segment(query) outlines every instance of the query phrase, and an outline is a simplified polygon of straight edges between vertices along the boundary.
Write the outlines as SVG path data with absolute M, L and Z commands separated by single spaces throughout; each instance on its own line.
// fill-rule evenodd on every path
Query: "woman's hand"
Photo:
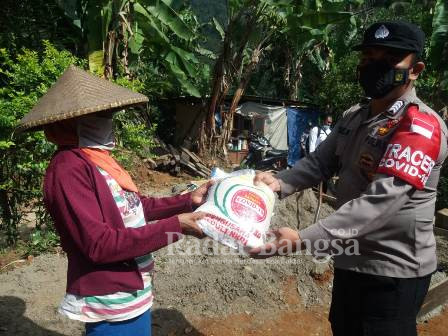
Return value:
M 271 242 L 269 242 L 264 245 L 260 247 L 251 249 L 247 252 L 252 256 L 250 257 L 263 259 L 278 255 L 286 255 L 295 252 L 300 249 L 301 244 L 300 241 L 300 237 L 297 231 L 287 227 L 284 227 L 268 232 L 276 238 Z
M 208 182 L 203 184 L 198 188 L 192 192 L 191 193 L 191 198 L 192 204 L 194 207 L 198 207 L 203 204 L 205 203 L 207 196 L 209 188 L 214 184 L 214 180 L 209 180 Z
M 273 174 L 268 172 L 257 172 L 255 177 L 254 180 L 254 184 L 256 185 L 260 185 L 258 184 L 262 183 L 266 184 L 273 192 L 279 192 L 281 188 L 280 186 L 279 179 L 275 178 Z
M 178 217 L 181 228 L 183 234 L 193 236 L 197 238 L 202 238 L 205 236 L 201 229 L 197 223 L 196 221 L 201 219 L 205 217 L 206 213 L 202 212 L 198 211 L 200 212 L 186 213 L 185 213 L 178 215 Z

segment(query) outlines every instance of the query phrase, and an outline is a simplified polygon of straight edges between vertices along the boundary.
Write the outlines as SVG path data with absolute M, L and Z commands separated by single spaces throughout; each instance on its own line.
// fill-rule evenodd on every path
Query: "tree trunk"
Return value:
M 207 148 L 209 148 L 210 142 L 211 137 L 213 137 L 215 132 L 215 114 L 217 103 L 219 99 L 219 96 L 223 79 L 222 70 L 222 58 L 220 57 L 215 65 L 215 75 L 213 80 L 212 91 L 209 106 L 205 114 L 199 130 L 198 151 L 201 156 L 207 152 Z M 205 126 L 208 125 L 208 127 Z
M 17 210 L 14 198 L 10 195 L 12 194 L 6 190 L 0 190 L 0 207 L 2 210 L 1 216 L 2 218 L 2 224 L 0 227 L 6 235 L 6 240 L 8 245 L 12 245 L 16 243 L 18 236 L 18 229 L 17 225 L 18 221 L 16 216 Z
M 223 45 L 223 50 L 214 66 L 212 90 L 207 112 L 201 125 L 199 136 L 199 154 L 204 155 L 207 151 L 207 147 L 209 150 L 210 155 L 210 146 L 212 139 L 215 135 L 215 114 L 216 110 L 219 105 L 222 98 L 222 91 L 224 86 L 225 76 L 225 63 L 230 54 L 230 41 L 229 36 L 226 35 Z
M 246 22 L 246 28 L 243 38 L 239 41 L 237 50 L 233 47 L 231 42 L 235 43 L 233 31 L 237 20 L 242 16 L 243 9 L 238 14 L 229 24 L 224 41 L 223 49 L 222 53 L 214 67 L 214 72 L 213 87 L 208 110 L 200 130 L 199 149 L 199 153 L 203 155 L 207 152 L 213 157 L 220 152 L 225 151 L 225 143 L 223 147 L 223 138 L 216 136 L 215 114 L 218 108 L 222 103 L 226 96 L 236 76 L 242 70 L 244 51 L 247 46 L 256 18 L 253 14 Z M 221 116 L 223 121 L 223 133 L 228 133 L 233 126 L 225 122 L 225 116 Z
M 236 91 L 234 95 L 228 112 L 225 116 L 226 122 L 227 127 L 223 129 L 222 141 L 221 146 L 226 150 L 226 145 L 229 141 L 231 136 L 231 132 L 233 127 L 233 121 L 235 112 L 247 86 L 250 80 L 251 75 L 256 68 L 259 62 L 261 51 L 261 44 L 256 48 L 255 48 L 252 54 L 251 61 L 246 67 L 242 76 L 240 82 Z
M 290 76 L 290 79 L 288 87 L 289 99 L 292 100 L 298 100 L 298 95 L 299 87 L 302 77 L 302 72 L 301 74 L 302 66 L 302 59 L 301 57 L 297 60 L 296 60 L 294 65 L 292 68 L 293 70 Z
M 123 9 L 124 13 L 120 16 L 121 20 L 120 21 L 120 26 L 121 30 L 120 39 L 122 45 L 121 58 L 121 64 L 123 68 L 126 78 L 130 80 L 131 74 L 129 68 L 129 48 L 128 43 L 129 39 L 128 36 L 129 32 L 127 30 L 127 25 L 125 21 L 126 20 L 130 23 L 130 5 L 128 2 Z
M 106 45 L 104 46 L 105 54 L 105 65 L 104 74 L 105 78 L 109 80 L 113 78 L 114 71 L 113 70 L 113 61 L 115 46 L 116 40 L 116 36 L 115 31 L 109 31 L 107 35 Z
M 290 48 L 286 46 L 285 49 L 285 67 L 283 76 L 284 82 L 284 87 L 288 93 L 288 98 L 290 95 L 290 87 L 291 77 L 292 59 L 291 50 Z

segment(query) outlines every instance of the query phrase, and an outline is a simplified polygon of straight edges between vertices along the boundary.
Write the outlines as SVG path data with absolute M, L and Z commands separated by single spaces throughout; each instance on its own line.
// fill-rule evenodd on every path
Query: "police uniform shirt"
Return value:
M 438 180 L 443 162 L 447 155 L 447 140 L 448 132 L 445 124 L 437 114 L 417 98 L 414 89 L 410 89 L 386 111 L 374 117 L 369 117 L 369 104 L 359 104 L 346 111 L 329 136 L 311 155 L 297 162 L 293 168 L 276 174 L 281 186 L 281 198 L 310 187 L 338 173 L 339 177 L 336 193 L 339 209 L 331 215 L 300 231 L 299 236 L 314 253 L 327 251 L 334 254 L 335 267 L 365 273 L 402 278 L 418 277 L 426 275 L 436 270 L 436 250 L 433 223 Z M 319 244 L 319 240 L 330 242 L 340 241 L 347 243 L 353 238 L 360 249 L 342 253 L 332 244 Z

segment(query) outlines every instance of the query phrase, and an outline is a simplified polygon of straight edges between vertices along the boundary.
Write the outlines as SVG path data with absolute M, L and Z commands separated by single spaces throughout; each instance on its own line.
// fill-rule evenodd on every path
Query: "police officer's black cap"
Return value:
M 414 52 L 420 55 L 423 53 L 425 37 L 424 32 L 416 25 L 402 21 L 388 21 L 386 22 L 378 22 L 371 25 L 365 32 L 362 44 L 358 45 L 353 48 L 355 50 L 361 50 L 367 47 L 372 47 L 379 46 Z

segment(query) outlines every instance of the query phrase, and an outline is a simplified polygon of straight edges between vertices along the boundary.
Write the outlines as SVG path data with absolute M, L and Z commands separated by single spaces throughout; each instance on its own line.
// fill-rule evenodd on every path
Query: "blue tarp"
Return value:
M 298 160 L 304 155 L 301 153 L 300 140 L 303 133 L 307 128 L 308 124 L 316 125 L 318 120 L 319 112 L 316 110 L 308 108 L 303 108 L 287 107 L 287 121 L 288 143 L 288 165 L 292 166 Z

